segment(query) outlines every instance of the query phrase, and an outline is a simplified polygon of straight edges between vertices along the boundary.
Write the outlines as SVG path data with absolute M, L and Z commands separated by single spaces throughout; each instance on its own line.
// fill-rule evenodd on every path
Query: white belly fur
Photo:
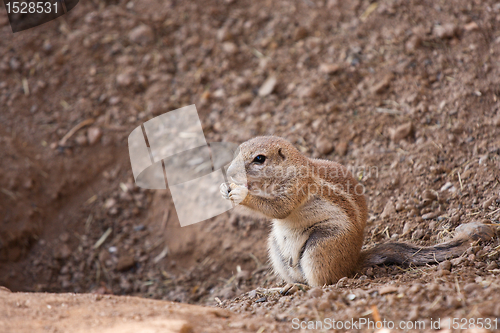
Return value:
M 348 218 L 341 208 L 323 200 L 312 200 L 300 209 L 301 214 L 311 217 L 305 221 L 301 215 L 293 213 L 288 217 L 284 219 L 276 219 L 272 220 L 272 229 L 269 241 L 269 246 L 272 247 L 272 239 L 275 239 L 275 246 L 278 253 L 274 253 L 270 249 L 270 257 L 274 270 L 284 279 L 288 282 L 307 282 L 299 263 L 300 252 L 303 246 L 311 234 L 305 230 L 318 222 L 329 220 L 338 227 L 345 226 Z M 301 223 L 296 222 L 301 221 Z

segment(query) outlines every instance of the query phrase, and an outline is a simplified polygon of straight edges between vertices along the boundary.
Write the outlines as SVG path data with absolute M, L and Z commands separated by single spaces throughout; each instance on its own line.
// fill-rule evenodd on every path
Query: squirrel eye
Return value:
M 264 163 L 264 162 L 266 159 L 267 158 L 263 155 L 259 155 L 255 157 L 253 161 L 254 162 L 260 164 Z

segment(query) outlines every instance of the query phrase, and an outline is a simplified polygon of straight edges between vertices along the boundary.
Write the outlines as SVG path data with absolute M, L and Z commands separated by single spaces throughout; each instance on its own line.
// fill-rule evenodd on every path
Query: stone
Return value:
M 341 67 L 339 65 L 335 64 L 330 64 L 324 63 L 319 66 L 319 72 L 327 74 L 333 74 L 339 71 Z
M 305 28 L 301 26 L 300 26 L 296 28 L 294 32 L 294 40 L 297 41 L 298 41 L 308 36 L 308 30 Z
M 113 198 L 108 198 L 105 202 L 103 206 L 105 209 L 109 209 L 114 207 L 116 204 L 116 200 Z
M 459 257 L 457 258 L 451 259 L 450 262 L 454 267 L 457 266 L 458 266 L 463 263 L 465 259 L 463 257 Z
M 97 143 L 101 138 L 102 136 L 102 132 L 100 128 L 98 127 L 90 127 L 87 131 L 87 138 L 89 145 L 93 145 Z
M 499 267 L 497 263 L 493 261 L 486 266 L 486 270 L 489 271 L 496 269 Z
M 297 89 L 297 95 L 301 98 L 314 98 L 319 95 L 319 90 L 318 86 L 314 85 L 312 86 L 303 86 Z
M 451 23 L 440 25 L 435 26 L 433 30 L 433 34 L 437 37 L 443 39 L 451 38 L 455 36 L 458 32 L 458 29 L 456 25 Z
M 393 74 L 392 73 L 388 73 L 390 74 L 385 75 L 382 80 L 381 80 L 377 83 L 371 88 L 371 92 L 375 94 L 381 94 L 386 90 L 388 89 L 393 78 Z
M 148 26 L 144 24 L 142 24 L 131 30 L 128 36 L 129 40 L 140 45 L 144 46 L 150 43 L 154 40 L 154 33 L 151 27 Z
M 243 106 L 248 105 L 253 101 L 254 97 L 255 96 L 251 93 L 253 92 L 243 92 L 243 93 L 230 99 L 229 101 L 230 103 L 234 103 L 237 106 Z
M 428 200 L 429 201 L 433 201 L 437 199 L 438 198 L 438 194 L 436 191 L 427 189 L 422 192 L 422 198 L 424 201 Z
M 335 146 L 335 150 L 339 156 L 345 156 L 347 153 L 348 149 L 348 145 L 347 141 L 339 141 Z
M 495 126 L 500 127 L 500 114 L 494 119 L 493 123 Z
M 422 42 L 422 41 L 421 37 L 417 35 L 412 35 L 408 40 L 405 45 L 406 51 L 412 53 L 410 52 L 414 52 L 417 48 L 419 48 Z
M 67 243 L 69 241 L 70 235 L 66 232 L 64 232 L 60 234 L 59 238 L 63 243 Z
M 414 231 L 411 237 L 413 239 L 418 240 L 416 239 L 421 239 L 425 234 L 424 230 L 420 229 L 418 229 Z
M 424 220 L 433 219 L 441 215 L 443 213 L 440 211 L 436 211 L 434 212 L 430 212 L 423 215 L 422 214 L 422 219 Z
M 450 271 L 452 266 L 451 262 L 448 260 L 441 262 L 438 267 L 439 267 L 439 270 L 443 270 Z
M 316 141 L 316 145 L 318 152 L 319 152 L 324 155 L 326 155 L 332 152 L 334 148 L 333 144 L 331 139 L 330 139 L 325 136 L 320 136 Z
M 251 273 L 249 271 L 245 270 L 241 270 L 241 271 L 237 273 L 236 278 L 237 281 L 240 282 L 248 280 L 251 278 Z
M 86 136 L 82 134 L 77 136 L 76 135 L 75 140 L 76 144 L 80 146 L 84 146 L 88 144 L 88 141 Z
M 464 291 L 468 293 L 473 293 L 475 291 L 482 289 L 482 288 L 479 284 L 475 283 L 467 283 L 463 288 Z
M 224 42 L 229 41 L 233 39 L 233 36 L 230 31 L 226 28 L 222 28 L 217 31 L 217 35 L 216 36 L 219 41 Z
M 330 302 L 326 301 L 328 300 L 322 300 L 324 301 L 320 301 L 317 305 L 317 310 L 322 311 L 323 311 L 327 310 L 331 308 Z
M 238 48 L 236 44 L 232 42 L 226 42 L 222 43 L 222 49 L 225 53 L 230 54 L 234 54 L 238 52 Z
M 496 198 L 494 197 L 490 197 L 489 199 L 485 200 L 482 204 L 483 209 L 486 209 L 491 206 Z
M 385 286 L 380 289 L 379 290 L 379 294 L 382 295 L 388 294 L 390 293 L 394 293 L 398 291 L 398 288 L 394 286 Z
M 477 23 L 473 21 L 464 25 L 464 30 L 467 31 L 474 31 L 479 29 L 479 27 Z
M 124 271 L 131 268 L 135 263 L 135 259 L 133 255 L 129 254 L 127 254 L 119 257 L 116 267 L 116 270 L 119 271 Z
M 57 248 L 54 254 L 54 258 L 57 259 L 64 259 L 62 260 L 69 258 L 72 252 L 71 251 L 71 250 L 67 244 L 63 244 L 61 247 Z
M 315 298 L 320 297 L 323 295 L 323 290 L 320 288 L 316 287 L 308 291 L 308 295 L 311 297 Z
M 260 97 L 264 97 L 271 94 L 274 90 L 277 82 L 277 80 L 275 76 L 269 76 L 264 82 L 259 89 L 258 94 Z
M 398 142 L 403 139 L 405 139 L 411 135 L 413 134 L 414 130 L 412 122 L 408 122 L 394 129 L 390 129 L 390 136 L 392 141 L 394 142 Z
M 396 213 L 396 210 L 394 205 L 392 201 L 388 201 L 385 206 L 383 211 L 380 216 L 381 219 L 383 219 L 387 218 Z
M 474 221 L 476 222 L 471 222 L 459 225 L 455 230 L 456 235 L 460 234 L 464 234 L 470 237 L 474 236 L 475 240 L 477 237 L 483 241 L 487 241 L 494 237 L 495 233 L 491 227 L 480 222 Z
M 118 86 L 125 87 L 130 86 L 132 83 L 132 76 L 128 73 L 121 73 L 116 76 L 116 84 L 117 82 Z

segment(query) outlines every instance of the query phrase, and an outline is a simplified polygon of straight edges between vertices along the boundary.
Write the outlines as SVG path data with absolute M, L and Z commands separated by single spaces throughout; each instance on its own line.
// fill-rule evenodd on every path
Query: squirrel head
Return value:
M 308 159 L 304 156 L 289 142 L 282 138 L 273 136 L 263 136 L 254 138 L 240 145 L 238 154 L 229 167 L 227 171 L 227 175 L 230 181 L 242 185 L 246 185 L 250 193 L 257 194 L 259 192 L 265 196 L 271 196 L 279 190 L 287 187 L 286 183 L 293 179 L 297 179 L 303 176 L 307 176 L 308 168 Z

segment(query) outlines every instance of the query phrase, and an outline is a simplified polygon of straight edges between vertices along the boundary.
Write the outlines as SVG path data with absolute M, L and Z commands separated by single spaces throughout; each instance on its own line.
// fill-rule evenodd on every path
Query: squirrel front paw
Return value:
M 227 183 L 222 183 L 220 186 L 220 191 L 222 195 L 223 199 L 230 200 L 236 204 L 240 203 L 244 200 L 248 193 L 248 191 L 247 187 L 240 185 L 239 185 L 232 183 L 228 185 Z
M 230 189 L 227 183 L 222 183 L 220 186 L 220 193 L 221 193 L 223 198 L 227 200 L 231 200 L 229 198 Z

